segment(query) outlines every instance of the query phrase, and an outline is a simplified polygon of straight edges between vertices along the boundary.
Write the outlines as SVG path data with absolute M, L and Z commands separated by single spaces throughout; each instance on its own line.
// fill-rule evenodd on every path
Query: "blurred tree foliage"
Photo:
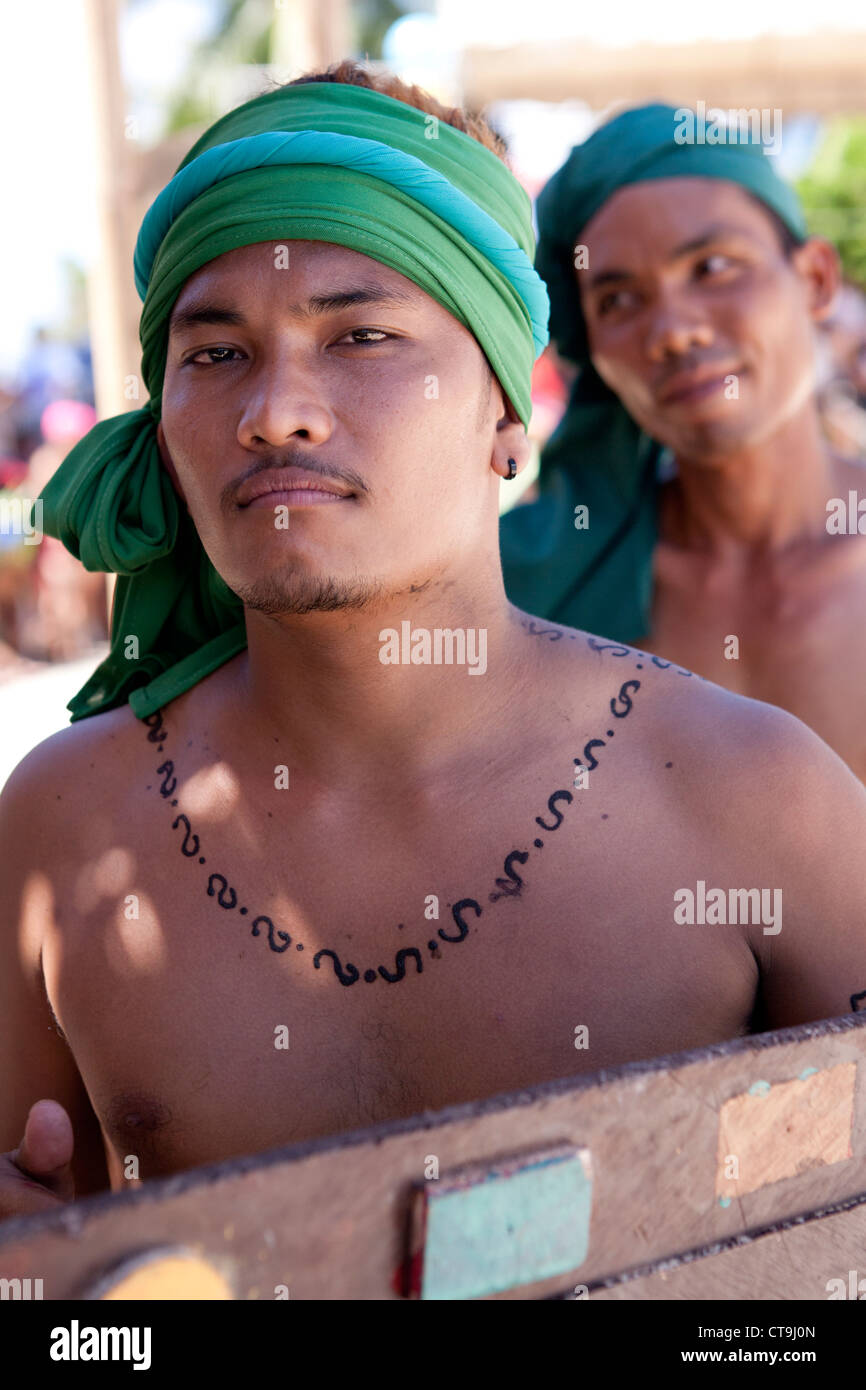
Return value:
M 214 67 L 266 65 L 271 59 L 274 0 L 219 0 L 213 29 L 208 39 L 199 45 L 181 92 L 171 107 L 164 134 L 169 135 L 190 126 L 210 124 L 212 114 L 208 101 L 202 94 L 208 70 Z M 413 0 L 404 0 L 403 5 L 391 0 L 352 0 L 351 13 L 354 36 L 354 51 L 343 56 L 381 59 L 383 39 L 390 26 L 410 9 L 418 8 Z
M 389 28 L 409 10 L 419 8 L 414 4 L 398 4 L 391 0 L 352 0 L 352 11 L 355 27 L 358 52 L 363 57 L 375 60 L 381 59 L 384 36 Z
M 858 116 L 845 117 L 839 116 L 830 121 L 823 140 L 808 171 L 797 183 L 811 233 L 833 240 L 839 251 L 845 275 L 866 289 L 866 117 Z
M 183 87 L 167 116 L 165 134 L 169 135 L 190 126 L 210 124 L 212 113 L 205 92 L 205 78 L 209 69 L 215 66 L 266 64 L 269 58 L 274 11 L 273 0 L 220 0 L 212 32 L 197 48 Z

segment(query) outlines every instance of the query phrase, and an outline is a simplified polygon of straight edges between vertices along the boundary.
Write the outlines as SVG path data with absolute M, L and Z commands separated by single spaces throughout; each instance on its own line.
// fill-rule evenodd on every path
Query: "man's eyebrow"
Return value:
M 671 262 L 703 249 L 720 239 L 732 236 L 745 236 L 749 234 L 744 229 L 733 224 L 717 223 L 707 228 L 694 238 L 680 244 L 671 251 L 667 259 Z M 610 267 L 589 278 L 589 287 L 593 288 L 612 281 L 623 281 L 635 278 L 633 272 Z
M 224 324 L 230 326 L 244 326 L 247 321 L 239 311 L 207 301 L 193 301 L 187 307 L 173 311 L 170 320 L 170 331 L 177 331 L 203 324 Z
M 336 312 L 362 304 L 394 304 L 411 305 L 416 302 L 413 296 L 397 287 L 387 288 L 376 285 L 363 285 L 354 288 L 311 296 L 304 305 L 299 305 L 287 311 L 292 317 L 314 317 Z M 248 320 L 238 309 L 209 300 L 194 300 L 184 307 L 173 312 L 170 322 L 170 330 L 177 331 L 205 324 L 220 324 L 239 327 L 248 326 Z
M 371 304 L 376 303 L 413 305 L 416 301 L 413 295 L 396 287 L 388 288 L 375 285 L 367 285 L 351 289 L 311 297 L 300 311 L 313 315 L 317 315 L 338 311 L 361 304 Z

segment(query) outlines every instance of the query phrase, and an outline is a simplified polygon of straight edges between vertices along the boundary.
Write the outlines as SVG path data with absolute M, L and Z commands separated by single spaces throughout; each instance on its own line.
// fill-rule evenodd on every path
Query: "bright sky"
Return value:
M 96 250 L 96 227 L 93 205 L 93 166 L 83 0 L 8 0 L 0 9 L 0 153 L 7 213 L 0 229 L 0 323 L 0 375 L 13 370 L 28 342 L 32 328 L 64 312 L 61 260 L 68 257 L 86 267 Z M 503 44 L 581 36 L 601 42 L 622 43 L 752 35 L 757 32 L 804 32 L 815 27 L 816 8 L 786 0 L 728 0 L 718 5 L 683 5 L 680 0 L 617 0 L 616 5 L 579 3 L 570 0 L 439 0 L 439 39 L 442 49 L 476 43 Z M 166 93 L 184 68 L 191 45 L 208 31 L 215 8 L 210 0 L 128 0 L 122 28 L 122 54 L 129 95 L 129 114 L 137 117 L 142 140 L 153 139 Z M 864 0 L 821 0 L 821 28 L 866 29 Z
M 593 4 L 585 0 L 533 0 L 529 5 L 522 0 L 438 0 L 437 9 L 442 26 L 463 45 L 507 46 L 528 41 L 541 42 L 567 38 L 582 38 L 610 46 L 625 46 L 639 42 L 662 43 L 745 37 L 771 33 L 786 34 L 810 33 L 820 29 L 863 30 L 866 26 L 866 10 L 862 0 L 822 0 L 819 7 L 800 0 L 729 0 L 716 4 L 686 4 L 679 0 L 617 0 L 613 3 Z
M 63 258 L 71 258 L 86 267 L 96 248 L 96 224 L 93 202 L 93 152 L 83 0 L 40 0 L 35 5 L 16 0 L 0 7 L 0 161 L 6 214 L 0 227 L 0 324 L 0 374 L 12 371 L 29 341 L 31 328 L 64 313 Z M 130 111 L 139 119 L 142 138 L 147 135 L 148 118 L 161 94 L 183 68 L 191 40 L 206 29 L 212 9 L 208 0 L 146 0 L 129 6 L 123 26 L 123 65 L 135 98 Z

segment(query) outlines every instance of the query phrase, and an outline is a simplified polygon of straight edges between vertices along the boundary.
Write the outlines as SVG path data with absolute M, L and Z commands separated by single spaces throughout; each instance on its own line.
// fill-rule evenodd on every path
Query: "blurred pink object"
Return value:
M 25 461 L 10 457 L 1 457 L 0 462 L 0 489 L 14 489 L 22 482 L 28 471 L 28 465 Z
M 97 422 L 96 410 L 87 403 L 74 400 L 57 400 L 50 403 L 41 414 L 40 427 L 44 440 L 48 443 L 56 443 L 76 441 L 84 436 Z

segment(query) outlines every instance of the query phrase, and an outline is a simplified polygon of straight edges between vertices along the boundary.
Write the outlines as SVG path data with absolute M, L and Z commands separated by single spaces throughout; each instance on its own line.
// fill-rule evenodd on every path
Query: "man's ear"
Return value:
M 504 478 L 517 475 L 527 466 L 531 455 L 530 443 L 524 426 L 520 420 L 512 403 L 496 381 L 495 387 L 499 392 L 502 405 L 502 412 L 496 424 L 497 437 L 491 462 L 493 469 Z M 516 466 L 516 471 L 510 470 L 509 459 L 513 459 Z
M 166 443 L 162 420 L 157 423 L 157 439 L 160 456 L 163 464 L 170 477 L 174 490 L 188 512 L 189 508 Z
M 808 285 L 809 297 L 809 308 L 814 321 L 819 322 L 829 317 L 833 310 L 841 283 L 841 265 L 837 250 L 829 241 L 819 237 L 811 237 L 804 244 L 793 251 L 791 259 L 798 273 Z

